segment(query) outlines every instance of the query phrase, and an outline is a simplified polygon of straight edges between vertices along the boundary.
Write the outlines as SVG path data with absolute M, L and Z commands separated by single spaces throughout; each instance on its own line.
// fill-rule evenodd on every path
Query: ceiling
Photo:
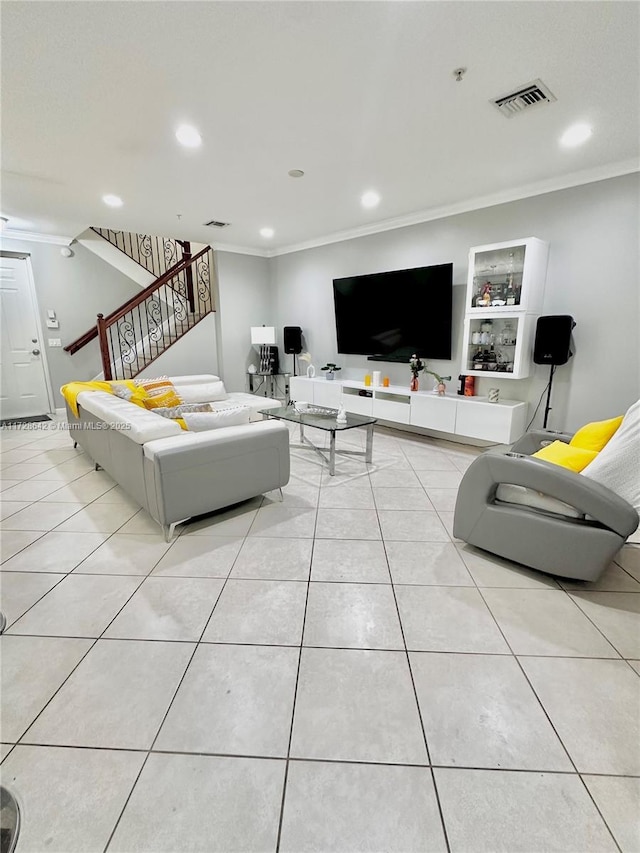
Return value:
M 268 254 L 395 225 L 636 170 L 640 135 L 639 3 L 633 2 L 483 2 L 267 2 L 18 2 L 2 3 L 2 214 L 10 219 L 9 229 L 74 237 L 89 225 L 174 236 Z M 505 119 L 489 101 L 540 77 L 558 100 Z M 564 149 L 557 142 L 566 127 L 581 120 L 593 125 L 593 137 L 580 148 Z M 203 136 L 201 149 L 180 148 L 173 134 L 182 121 L 194 124 Z M 373 188 L 383 197 L 377 209 L 363 210 L 359 196 Z M 123 197 L 124 207 L 109 210 L 100 199 L 107 192 Z M 232 223 L 220 231 L 202 226 L 210 218 Z M 264 225 L 276 230 L 271 241 L 258 235 Z M 459 65 L 469 69 L 460 83 L 452 73 Z M 300 179 L 287 176 L 293 168 L 306 172 Z

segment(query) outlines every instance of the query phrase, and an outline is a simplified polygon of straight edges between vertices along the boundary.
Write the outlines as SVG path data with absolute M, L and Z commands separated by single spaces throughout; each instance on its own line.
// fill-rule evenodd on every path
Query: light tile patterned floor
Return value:
M 183 526 L 168 546 L 151 520 L 53 426 L 1 432 L 0 481 L 3 490 L 1 594 L 9 625 L 2 639 L 2 778 L 22 802 L 24 819 L 17 851 L 182 851 L 264 853 L 412 851 L 639 851 L 640 842 L 640 546 L 628 544 L 597 584 L 572 583 L 533 572 L 451 539 L 453 511 L 460 478 L 478 451 L 471 447 L 379 429 L 371 467 L 342 457 L 332 479 L 313 452 L 295 450 L 283 504 L 274 493 Z M 339 439 L 360 445 L 361 436 L 353 433 Z

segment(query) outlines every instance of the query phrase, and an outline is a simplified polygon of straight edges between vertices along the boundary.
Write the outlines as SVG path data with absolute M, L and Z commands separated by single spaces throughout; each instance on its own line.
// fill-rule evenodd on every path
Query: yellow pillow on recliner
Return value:
M 617 430 L 622 422 L 623 416 L 618 417 L 598 422 L 588 423 L 577 431 L 570 442 L 570 446 L 598 452 L 601 451 Z
M 532 455 L 536 458 L 567 468 L 575 472 L 581 472 L 588 464 L 594 460 L 597 455 L 597 451 L 571 446 L 561 441 L 555 441 Z

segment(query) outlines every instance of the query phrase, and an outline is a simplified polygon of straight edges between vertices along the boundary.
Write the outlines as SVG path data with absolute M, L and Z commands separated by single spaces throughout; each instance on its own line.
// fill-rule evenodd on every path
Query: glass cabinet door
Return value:
M 490 317 L 468 317 L 465 323 L 465 336 L 461 372 L 468 375 L 485 376 L 495 375 L 504 378 L 522 378 L 529 375 L 531 366 L 530 362 L 531 330 L 536 318 L 529 315 L 513 313 Z
M 525 244 L 496 250 L 480 251 L 475 254 L 473 268 L 473 284 L 471 304 L 468 308 L 501 308 L 508 307 L 512 310 L 521 304 L 523 274 L 526 252 Z
M 487 312 L 525 311 L 534 314 L 541 310 L 547 259 L 548 245 L 537 238 L 527 238 L 519 241 L 493 244 L 474 248 L 470 250 L 466 304 L 466 313 L 477 314 Z

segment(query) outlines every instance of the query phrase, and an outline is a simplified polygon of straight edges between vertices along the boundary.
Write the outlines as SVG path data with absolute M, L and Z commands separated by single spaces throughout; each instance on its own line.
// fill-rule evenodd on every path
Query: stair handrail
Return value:
M 106 329 L 130 310 L 136 307 L 171 279 L 194 264 L 212 248 L 208 245 L 197 254 L 187 259 L 183 258 L 158 279 L 125 302 L 117 309 L 105 317 L 101 314 L 98 315 Z M 75 340 L 63 348 L 65 352 L 73 355 L 98 336 L 99 332 L 99 324 L 97 324 Z

